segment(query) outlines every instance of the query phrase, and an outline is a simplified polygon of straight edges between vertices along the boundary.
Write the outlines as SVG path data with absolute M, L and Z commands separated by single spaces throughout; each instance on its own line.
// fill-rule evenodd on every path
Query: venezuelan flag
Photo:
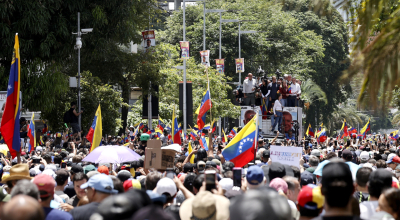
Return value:
M 390 138 L 394 140 L 398 139 L 399 137 L 399 133 L 398 135 L 399 131 L 400 130 L 397 130 L 390 133 Z
M 221 141 L 224 143 L 228 142 L 227 141 L 227 137 L 223 129 L 222 130 L 223 136 Z
M 207 111 L 211 109 L 212 106 L 210 93 L 208 89 L 207 91 L 203 98 L 201 103 L 199 112 L 197 120 L 197 124 L 199 129 L 201 130 L 204 127 L 206 119 L 206 115 Z
M 322 122 L 319 128 L 318 127 L 317 133 L 321 131 L 323 124 Z
M 2 118 L 0 130 L 6 144 L 7 144 L 13 159 L 17 156 L 17 152 L 21 152 L 20 131 L 20 108 L 21 110 L 20 101 L 20 52 L 18 34 L 15 34 L 15 43 L 13 53 L 9 78 L 7 90 L 7 95 L 5 107 Z
M 34 113 L 33 113 L 31 118 L 30 125 L 28 127 L 28 136 L 30 140 L 28 144 L 28 149 L 29 153 L 33 151 L 35 149 L 36 145 L 36 137 L 35 126 L 34 117 Z
M 144 127 L 144 124 L 142 123 L 139 124 L 139 128 L 141 131 Z
M 288 93 L 291 94 L 291 85 L 289 85 L 288 88 Z
M 180 130 L 180 128 L 179 128 L 177 119 L 175 115 L 175 109 L 173 110 L 172 121 L 172 132 L 170 133 L 174 134 L 172 136 L 172 142 L 175 144 L 177 144 L 181 145 Z
M 226 160 L 228 160 L 234 163 L 236 167 L 243 167 L 249 162 L 254 159 L 254 154 L 256 150 L 255 148 L 255 144 L 257 140 L 256 132 L 257 126 L 256 128 L 256 123 L 258 118 L 258 114 L 256 114 L 235 137 L 231 140 L 227 146 L 223 149 L 222 154 Z
M 204 148 L 207 152 L 208 150 L 208 138 L 202 137 L 201 137 L 199 141 L 200 144 L 202 148 Z
M 367 133 L 370 129 L 370 119 L 369 119 L 365 126 L 364 126 L 360 132 L 363 136 L 363 139 L 365 139 Z
M 229 135 L 228 134 L 228 138 L 234 138 L 236 136 L 237 132 L 237 128 L 235 126 L 231 131 Z
M 163 121 L 159 115 L 158 123 L 158 127 L 162 132 L 166 126 L 164 122 Z
M 91 152 L 97 147 L 101 145 L 102 133 L 102 126 L 101 109 L 100 105 L 99 105 L 97 110 L 92 124 L 86 137 L 88 139 L 91 144 L 90 152 Z
M 313 130 L 310 124 L 309 124 L 308 128 L 306 132 L 307 137 L 308 136 L 310 136 L 314 137 L 315 135 Z
M 262 105 L 260 106 L 262 113 L 263 116 L 262 117 L 263 119 L 267 119 L 267 115 L 268 111 L 267 112 L 267 107 L 265 99 L 262 99 L 263 101 Z
M 216 119 L 214 119 L 211 126 L 212 128 L 212 132 L 213 134 L 216 130 L 217 122 L 214 120 Z
M 322 143 L 326 141 L 327 139 L 327 137 L 325 129 L 322 129 L 321 131 L 317 133 L 317 140 L 320 144 L 322 141 Z
M 188 144 L 188 153 L 190 154 L 193 150 L 191 143 L 190 141 Z M 192 157 L 191 157 L 189 162 L 192 164 L 194 164 L 194 160 L 195 156 L 193 154 Z
M 346 120 L 344 119 L 341 130 L 345 131 L 344 132 L 344 135 L 348 136 L 348 130 Z
M 43 127 L 42 132 L 43 134 L 47 132 L 48 130 L 47 124 L 45 122 L 44 125 L 44 129 Z

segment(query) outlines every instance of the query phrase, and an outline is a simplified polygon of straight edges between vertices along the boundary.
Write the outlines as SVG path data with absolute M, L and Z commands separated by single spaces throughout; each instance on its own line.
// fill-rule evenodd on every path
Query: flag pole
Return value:
M 256 116 L 256 127 L 255 140 L 254 140 L 255 142 L 254 159 L 253 163 L 255 164 L 256 159 L 256 155 L 258 146 L 258 123 L 259 115 L 258 117 L 259 109 L 257 109 Z

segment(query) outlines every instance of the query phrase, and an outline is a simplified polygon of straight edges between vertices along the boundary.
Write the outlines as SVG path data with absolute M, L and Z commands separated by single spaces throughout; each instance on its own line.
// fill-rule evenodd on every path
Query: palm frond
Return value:
M 302 93 L 301 95 L 302 101 L 303 99 L 306 104 L 307 102 L 311 105 L 314 101 L 321 101 L 327 104 L 328 102 L 325 92 L 314 82 L 310 79 L 308 79 L 302 83 Z

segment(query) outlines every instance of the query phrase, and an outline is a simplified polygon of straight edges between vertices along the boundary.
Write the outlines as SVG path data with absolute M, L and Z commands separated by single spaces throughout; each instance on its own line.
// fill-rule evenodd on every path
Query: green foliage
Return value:
M 241 34 L 241 55 L 245 60 L 246 72 L 255 72 L 260 66 L 269 73 L 273 73 L 279 68 L 282 72 L 296 74 L 306 77 L 314 71 L 308 65 L 322 58 L 324 49 L 321 37 L 316 34 L 312 31 L 303 30 L 299 25 L 295 17 L 288 13 L 280 10 L 281 6 L 272 4 L 271 2 L 254 0 L 246 1 L 242 0 L 230 1 L 221 1 L 211 0 L 206 2 L 207 8 L 219 8 L 231 10 L 235 10 L 239 9 L 242 11 L 233 13 L 227 12 L 222 14 L 222 19 L 234 19 L 251 20 L 253 21 L 241 23 L 241 30 L 250 30 L 261 31 L 256 34 Z M 203 50 L 203 4 L 192 6 L 187 6 L 186 11 L 186 40 L 190 42 L 191 54 L 197 64 L 200 59 L 199 51 Z M 238 23 L 222 23 L 222 58 L 225 58 L 225 71 L 227 76 L 232 77 L 232 81 L 238 81 L 238 74 L 235 73 L 234 59 L 239 57 L 238 50 Z M 211 65 L 215 67 L 214 59 L 218 59 L 219 41 L 219 13 L 208 13 L 206 17 L 206 48 L 210 50 L 210 57 Z M 176 45 L 182 40 L 182 35 L 183 31 L 182 22 L 183 12 L 181 10 L 174 12 L 174 15 L 167 19 L 167 29 L 159 34 L 161 41 Z M 277 39 L 274 41 L 268 41 L 267 38 L 272 38 Z
M 301 27 L 305 30 L 312 31 L 321 36 L 325 50 L 323 52 L 324 55 L 322 59 L 316 60 L 310 66 L 313 70 L 310 75 L 313 81 L 326 93 L 327 103 L 319 101 L 314 102 L 307 112 L 306 124 L 310 123 L 313 125 L 320 124 L 320 119 L 326 124 L 331 116 L 336 111 L 339 104 L 345 102 L 351 93 L 351 88 L 349 82 L 340 82 L 339 79 L 344 71 L 348 66 L 347 62 L 348 58 L 348 48 L 347 44 L 348 38 L 348 33 L 344 22 L 341 16 L 328 1 L 318 1 L 321 3 L 327 3 L 322 5 L 317 2 L 310 0 L 285 0 L 283 6 L 283 10 L 292 14 L 297 20 Z
M 82 75 L 81 88 L 82 86 L 81 95 L 82 99 L 81 101 L 84 112 L 82 115 L 82 130 L 87 133 L 93 121 L 94 116 L 99 104 L 101 105 L 103 134 L 115 134 L 116 128 L 122 127 L 121 126 L 119 118 L 120 116 L 119 109 L 123 104 L 120 92 L 114 90 L 111 85 L 103 84 L 98 77 L 93 77 L 90 72 L 83 72 Z M 63 119 L 64 114 L 70 107 L 70 103 L 77 100 L 72 97 L 76 97 L 76 89 L 71 89 L 67 92 L 57 97 L 58 103 L 52 111 L 42 111 L 41 118 L 47 120 L 50 130 L 56 131 L 65 130 Z

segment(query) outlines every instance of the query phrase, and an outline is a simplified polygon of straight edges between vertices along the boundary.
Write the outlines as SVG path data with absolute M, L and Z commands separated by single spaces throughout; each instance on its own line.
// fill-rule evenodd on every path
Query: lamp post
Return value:
M 184 58 L 183 63 L 183 130 L 185 131 L 183 131 L 186 135 L 187 127 L 187 111 L 186 92 L 186 61 Z M 204 7 L 203 14 L 204 18 L 203 31 L 203 48 L 205 51 L 205 1 L 203 0 L 183 0 L 183 41 L 186 41 L 186 36 L 185 13 L 185 2 L 191 2 L 204 1 Z
M 241 58 L 241 34 L 257 33 L 259 31 L 241 31 L 241 22 L 246 22 L 253 21 L 255 20 L 246 20 L 230 19 L 222 19 L 221 21 L 225 23 L 233 22 L 237 22 L 238 24 L 239 33 L 238 37 L 239 47 L 239 58 Z M 241 73 L 239 73 L 239 87 L 241 84 Z
M 77 35 L 76 40 L 76 45 L 73 47 L 78 50 L 78 112 L 81 112 L 81 90 L 80 83 L 81 79 L 80 66 L 80 48 L 82 47 L 82 43 L 81 38 L 82 34 L 86 34 L 92 32 L 93 28 L 80 29 L 80 12 L 78 12 L 77 17 L 77 23 L 78 27 L 77 29 L 77 33 L 71 33 Z M 79 115 L 78 122 L 80 128 L 81 130 L 81 115 Z

